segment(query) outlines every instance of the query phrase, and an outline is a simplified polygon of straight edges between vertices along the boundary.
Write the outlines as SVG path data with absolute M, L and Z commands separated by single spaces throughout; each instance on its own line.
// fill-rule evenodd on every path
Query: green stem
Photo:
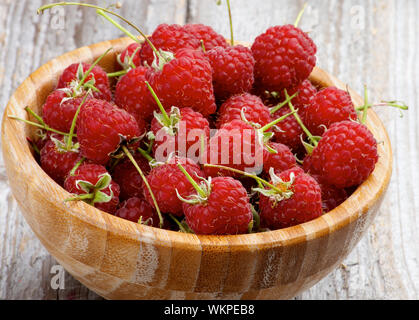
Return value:
M 73 201 L 86 200 L 88 199 L 93 200 L 94 198 L 94 193 L 89 193 L 87 194 L 83 194 L 68 198 L 63 201 L 66 202 Z
M 275 125 L 282 121 L 288 117 L 294 114 L 296 114 L 297 111 L 295 110 L 277 119 L 266 125 L 260 129 L 258 129 L 262 132 L 264 132 L 268 130 L 274 126 Z
M 204 53 L 206 53 L 206 48 L 205 47 L 204 40 L 201 39 L 200 41 L 201 43 L 201 47 Z
M 84 97 L 82 101 L 78 107 L 74 116 L 72 122 L 70 130 L 68 137 L 66 148 L 67 151 L 71 150 L 73 135 L 74 137 L 74 132 L 78 116 L 78 115 L 80 112 L 82 106 L 86 101 L 87 97 L 90 95 L 91 91 L 90 89 L 89 89 Z
M 90 74 L 94 67 L 107 55 L 110 50 L 112 50 L 112 46 L 111 48 L 107 49 L 99 58 L 95 60 L 88 70 L 83 74 L 83 77 L 78 84 L 74 91 L 77 92 L 81 87 L 83 85 L 87 78 Z
M 205 167 L 209 167 L 221 169 L 229 171 L 240 174 L 244 176 L 249 177 L 255 179 L 258 183 L 262 183 L 263 185 L 267 186 L 280 193 L 282 193 L 282 191 L 276 187 L 265 180 L 255 175 L 236 169 L 225 166 L 220 165 L 204 164 Z
M 126 70 L 122 70 L 120 71 L 115 72 L 111 73 L 108 73 L 107 76 L 110 77 L 116 77 L 121 76 L 126 74 L 127 72 Z
M 169 216 L 178 226 L 181 231 L 185 233 L 188 233 L 186 229 L 183 226 L 178 220 L 178 219 L 171 214 L 169 214 Z
M 180 163 L 176 165 L 178 166 L 178 167 L 186 177 L 191 184 L 192 184 L 195 189 L 199 194 L 201 197 L 206 198 L 208 195 L 206 193 L 198 184 L 190 175 L 184 168 Z
M 231 10 L 230 2 L 231 1 L 227 0 L 227 5 L 229 18 L 230 28 L 230 42 L 233 47 L 234 45 L 234 39 L 233 26 Z
M 28 124 L 32 125 L 36 127 L 44 129 L 44 130 L 53 132 L 64 136 L 68 135 L 68 133 L 65 133 L 51 128 L 45 124 L 43 125 L 27 120 L 19 118 L 19 117 L 8 115 L 8 118 L 21 121 Z
M 134 166 L 137 170 L 146 186 L 149 192 L 156 210 L 158 214 L 160 222 L 160 228 L 163 228 L 163 218 L 153 192 L 143 172 L 131 154 L 126 146 L 122 146 L 123 151 L 130 160 Z
M 41 117 L 37 114 L 28 106 L 25 107 L 25 111 L 26 111 L 32 115 L 39 123 L 46 126 L 46 124 L 42 118 L 43 117 Z
M 297 28 L 301 19 L 308 4 L 306 3 L 305 3 L 302 9 L 299 13 L 294 24 L 295 27 Z
M 367 116 L 367 112 L 369 108 L 368 103 L 368 94 L 367 87 L 365 84 L 364 89 L 364 101 L 363 112 L 361 122 L 362 124 L 366 124 L 365 123 Z
M 136 26 L 131 22 L 125 18 L 118 14 L 108 9 L 98 6 L 90 4 L 85 3 L 71 2 L 60 2 L 58 3 L 54 3 L 46 5 L 40 7 L 37 11 L 38 14 L 42 13 L 45 10 L 50 9 L 56 6 L 60 6 L 71 5 L 88 7 L 103 11 L 104 12 L 108 13 L 115 16 L 120 19 L 126 23 L 134 29 L 142 36 L 159 58 L 161 58 L 164 60 L 161 56 L 156 48 L 153 44 L 143 32 Z
M 157 95 L 147 80 L 145 82 L 149 90 L 157 104 L 161 112 L 162 113 L 167 126 L 170 126 L 170 119 L 163 106 Z
M 318 146 L 318 142 L 306 127 L 303 123 L 301 119 L 298 114 L 299 113 L 294 113 L 294 116 L 296 120 L 302 129 L 316 148 L 317 144 Z M 296 111 L 291 101 L 289 101 L 289 107 L 292 112 Z M 285 90 L 285 95 L 288 100 L 289 96 L 286 89 Z
M 290 97 L 284 101 L 280 103 L 276 106 L 271 109 L 270 108 L 270 113 L 273 114 L 286 105 L 295 98 L 298 94 L 298 92 L 295 93 Z
M 99 9 L 96 10 L 96 11 L 98 15 L 102 16 L 103 17 L 116 27 L 133 40 L 138 43 L 140 43 L 140 40 L 135 36 L 131 33 L 125 28 L 119 24 L 114 20 L 106 14 L 105 14 L 103 10 Z
M 137 149 L 144 158 L 149 161 L 149 162 L 154 160 L 147 151 L 146 151 L 139 147 L 138 149 Z
M 69 174 L 70 176 L 74 176 L 74 175 L 76 171 L 84 161 L 87 158 L 83 157 L 75 164 L 75 165 L 72 169 Z

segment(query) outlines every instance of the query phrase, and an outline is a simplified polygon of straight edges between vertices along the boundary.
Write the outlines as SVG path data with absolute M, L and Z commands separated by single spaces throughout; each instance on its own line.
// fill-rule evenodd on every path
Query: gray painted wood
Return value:
M 419 219 L 415 218 L 419 205 L 419 153 L 419 131 L 416 125 L 419 115 L 416 109 L 418 102 L 419 68 L 417 63 L 419 46 L 418 31 L 419 2 L 414 0 L 395 1 L 319 0 L 311 2 L 299 26 L 308 31 L 318 45 L 318 65 L 332 73 L 361 93 L 364 83 L 368 84 L 371 99 L 377 101 L 396 98 L 404 100 L 411 108 L 404 118 L 399 118 L 398 111 L 381 108 L 378 112 L 387 126 L 394 150 L 394 174 L 380 213 L 369 231 L 340 267 L 316 285 L 295 299 L 419 299 Z M 71 7 L 38 17 L 35 10 L 47 0 L 24 1 L 0 0 L 0 105 L 3 109 L 14 90 L 31 72 L 50 59 L 74 48 L 123 35 L 119 31 L 95 16 L 93 10 Z M 101 299 L 65 272 L 65 289 L 53 290 L 51 268 L 57 263 L 41 245 L 24 220 L 9 190 L 2 160 L 0 160 L 0 266 L 0 299 Z M 160 23 L 200 22 L 213 26 L 215 30 L 229 38 L 228 18 L 224 0 L 221 6 L 215 6 L 215 0 L 125 0 L 121 9 L 122 14 L 150 32 Z M 249 42 L 271 25 L 293 23 L 304 1 L 268 0 L 264 1 L 246 0 L 232 0 L 235 38 Z M 59 17 L 64 14 L 64 26 Z M 89 3 L 104 3 L 98 0 Z

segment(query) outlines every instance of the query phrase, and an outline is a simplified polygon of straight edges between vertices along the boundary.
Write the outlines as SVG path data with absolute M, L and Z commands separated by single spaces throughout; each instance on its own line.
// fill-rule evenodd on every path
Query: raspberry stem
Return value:
M 227 4 L 229 18 L 230 30 L 230 40 L 231 46 L 234 46 L 234 39 L 233 24 L 231 10 L 230 1 L 228 0 L 226 0 Z
M 159 218 L 159 224 L 160 228 L 163 228 L 163 218 L 153 192 L 143 172 L 129 151 L 127 147 L 123 145 L 122 148 L 127 157 L 128 157 L 134 166 L 137 170 L 145 184 L 148 190 L 153 201 L 153 203 L 158 214 Z
M 261 183 L 280 193 L 282 193 L 282 191 L 276 187 L 265 180 L 255 175 L 236 169 L 225 166 L 220 165 L 204 164 L 204 167 L 207 167 L 216 168 L 229 171 L 240 174 L 244 176 L 249 177 L 254 179 L 259 183 Z
M 206 53 L 206 50 L 204 40 L 201 39 L 200 41 L 201 45 L 201 47 L 204 53 Z
M 270 109 L 270 113 L 273 114 L 289 103 L 293 99 L 297 96 L 299 92 L 297 92 L 292 95 L 292 96 L 288 98 L 284 101 L 280 103 L 276 106 Z
M 111 73 L 108 73 L 107 76 L 110 77 L 116 77 L 121 76 L 126 74 L 127 72 L 126 70 L 122 70 L 120 71 L 115 72 Z
M 169 216 L 176 224 L 179 228 L 181 232 L 186 233 L 188 233 L 186 229 L 183 226 L 178 220 L 178 219 L 171 214 L 169 214 Z
M 157 104 L 160 110 L 163 115 L 165 124 L 166 126 L 170 126 L 170 119 L 163 106 L 157 95 L 147 80 L 145 82 L 149 90 Z
M 367 112 L 369 107 L 368 106 L 368 94 L 367 87 L 368 86 L 364 85 L 364 101 L 363 112 L 361 122 L 363 124 L 365 124 L 367 116 Z
M 37 123 L 24 119 L 12 115 L 8 115 L 8 118 L 21 121 L 25 123 L 29 124 L 42 129 L 56 133 L 60 135 L 66 136 L 69 134 L 54 129 L 49 127 L 49 126 L 44 123 L 45 124 L 41 124 Z
M 301 19 L 308 4 L 306 2 L 303 7 L 299 13 L 294 24 L 295 27 L 297 28 Z
M 139 147 L 138 149 L 137 149 L 140 154 L 147 160 L 150 162 L 155 160 L 156 159 L 152 158 L 148 152 Z
M 77 120 L 78 115 L 80 112 L 82 106 L 86 101 L 87 97 L 90 95 L 91 91 L 91 89 L 89 89 L 84 97 L 82 101 L 78 107 L 73 118 L 72 122 L 68 136 L 68 138 L 66 146 L 66 150 L 71 150 L 72 144 L 72 139 L 74 135 L 74 132 Z
M 133 40 L 138 43 L 140 43 L 139 39 L 131 33 L 125 28 L 118 23 L 106 14 L 105 13 L 103 10 L 97 8 L 96 13 L 99 15 L 103 17 L 116 27 L 125 34 Z
M 270 123 L 266 125 L 260 129 L 258 130 L 262 132 L 262 133 L 268 130 L 274 126 L 288 117 L 294 114 L 294 116 L 297 112 L 297 110 L 293 110 L 293 111 L 285 115 L 278 118 Z
M 208 196 L 207 194 L 196 182 L 184 168 L 179 162 L 177 165 L 178 167 L 182 172 L 185 176 L 202 198 L 207 198 Z
M 74 165 L 74 166 L 70 172 L 69 174 L 70 176 L 74 176 L 74 175 L 76 171 L 79 167 L 85 160 L 87 158 L 83 157 Z

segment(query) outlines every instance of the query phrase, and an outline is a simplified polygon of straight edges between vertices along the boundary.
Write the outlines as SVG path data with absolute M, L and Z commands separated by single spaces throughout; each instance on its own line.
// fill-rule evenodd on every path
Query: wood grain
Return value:
M 371 96 L 373 100 L 400 98 L 412 107 L 403 119 L 399 119 L 397 111 L 377 110 L 387 127 L 394 149 L 394 172 L 384 204 L 371 228 L 341 266 L 315 286 L 298 297 L 304 299 L 382 299 L 419 298 L 419 277 L 418 220 L 415 216 L 418 207 L 419 181 L 418 163 L 419 133 L 416 124 L 419 120 L 419 116 L 415 107 L 419 101 L 417 91 L 419 76 L 417 61 L 419 46 L 417 35 L 419 28 L 415 19 L 419 14 L 418 2 L 413 0 L 397 1 L 376 1 L 360 2 L 356 0 L 334 1 L 319 0 L 309 2 L 314 9 L 307 11 L 301 23 L 304 30 L 309 30 L 319 47 L 318 64 L 360 92 L 364 83 L 368 83 Z M 52 58 L 80 46 L 120 36 L 120 32 L 94 18 L 91 23 L 81 22 L 88 14 L 88 10 L 71 8 L 65 10 L 66 24 L 64 30 L 56 30 L 51 27 L 51 17 L 47 15 L 39 17 L 35 15 L 36 8 L 49 1 L 4 1 L 0 3 L 0 106 L 4 107 L 14 90 L 33 70 Z M 23 219 L 9 190 L 3 162 L 0 160 L 0 237 L 2 245 L 0 249 L 0 299 L 87 299 L 99 298 L 66 273 L 66 288 L 62 290 L 51 290 L 51 267 L 57 263 L 44 249 Z M 216 7 L 213 0 L 193 1 L 144 1 L 124 0 L 122 13 L 149 31 L 159 23 L 201 22 L 210 24 L 225 35 L 229 36 L 227 15 L 223 7 Z M 268 1 L 232 0 L 236 39 L 250 41 L 270 25 L 293 21 L 303 1 L 272 0 Z M 357 21 L 356 14 L 361 8 L 364 13 Z

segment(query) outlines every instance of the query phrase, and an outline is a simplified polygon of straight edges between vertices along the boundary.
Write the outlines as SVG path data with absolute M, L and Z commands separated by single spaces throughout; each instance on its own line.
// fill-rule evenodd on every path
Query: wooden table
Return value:
M 364 1 L 352 0 L 337 1 L 319 0 L 310 2 L 300 26 L 311 34 L 318 46 L 318 65 L 332 73 L 358 91 L 362 91 L 364 83 L 368 84 L 371 100 L 401 99 L 410 106 L 410 111 L 401 119 L 397 111 L 388 108 L 377 110 L 388 128 L 394 151 L 394 174 L 380 213 L 369 231 L 341 266 L 311 289 L 295 299 L 419 299 L 419 219 L 415 214 L 419 206 L 419 132 L 418 128 L 419 114 L 416 108 L 419 101 L 419 25 L 417 21 L 419 14 L 419 1 L 411 0 Z M 36 9 L 49 1 L 33 0 L 0 0 L 0 105 L 3 109 L 13 91 L 31 72 L 50 59 L 81 46 L 122 36 L 119 31 L 95 15 L 94 10 L 71 7 L 36 16 Z M 65 272 L 65 288 L 56 290 L 51 287 L 57 263 L 42 246 L 24 220 L 10 192 L 2 159 L 0 162 L 0 299 L 101 299 Z M 160 23 L 176 23 L 180 24 L 198 22 L 211 25 L 217 31 L 229 37 L 229 26 L 225 3 L 218 7 L 215 0 L 124 0 L 120 12 L 150 33 Z M 235 38 L 249 42 L 271 25 L 293 23 L 304 1 L 276 0 L 232 0 Z M 98 0 L 89 3 L 104 4 Z

